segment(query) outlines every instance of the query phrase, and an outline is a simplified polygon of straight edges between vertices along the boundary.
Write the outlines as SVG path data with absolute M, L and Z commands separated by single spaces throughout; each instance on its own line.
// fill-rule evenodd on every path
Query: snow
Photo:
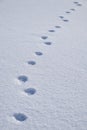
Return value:
M 0 76 L 1 74 L 0 81 L 0 130 L 63 130 L 87 130 L 87 55 L 87 18 L 86 14 L 87 10 L 87 0 L 80 0 L 76 1 L 68 0 L 43 0 L 45 1 L 39 0 L 0 0 Z

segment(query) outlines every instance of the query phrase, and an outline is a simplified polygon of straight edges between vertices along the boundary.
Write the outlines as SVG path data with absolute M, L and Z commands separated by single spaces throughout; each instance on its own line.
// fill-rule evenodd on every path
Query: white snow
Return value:
M 0 130 L 63 130 L 87 130 L 87 14 L 87 0 L 80 0 L 76 1 L 70 0 L 22 0 L 0 0 Z M 60 16 L 64 16 L 63 20 Z M 73 3 L 77 1 L 79 3 Z

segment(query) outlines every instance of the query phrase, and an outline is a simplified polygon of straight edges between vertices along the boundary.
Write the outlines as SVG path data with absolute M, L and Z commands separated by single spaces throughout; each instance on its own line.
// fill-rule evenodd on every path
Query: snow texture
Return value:
M 87 130 L 87 14 L 87 0 L 79 0 L 75 1 L 71 0 L 23 0 L 0 0 L 0 76 L 0 130 Z

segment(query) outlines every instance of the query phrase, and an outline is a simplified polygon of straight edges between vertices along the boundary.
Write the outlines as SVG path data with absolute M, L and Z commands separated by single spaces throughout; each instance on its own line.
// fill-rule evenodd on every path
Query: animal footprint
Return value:
M 55 28 L 61 28 L 61 26 L 55 26 Z
M 34 95 L 36 93 L 36 89 L 32 88 L 27 88 L 29 89 L 25 89 L 24 92 L 29 95 Z
M 25 114 L 21 113 L 16 113 L 13 115 L 16 120 L 21 122 L 26 120 L 28 118 Z
M 24 82 L 28 81 L 28 77 L 24 75 L 20 75 L 18 78 L 19 81 Z
M 66 11 L 67 14 L 70 14 L 70 11 Z
M 76 1 L 72 3 L 77 4 L 79 3 Z
M 65 22 L 69 22 L 70 21 L 66 19 L 62 20 Z
M 35 65 L 37 63 L 34 61 L 28 61 L 28 64 L 31 65 Z
M 43 55 L 43 53 L 41 52 L 35 52 L 35 54 L 39 56 Z
M 82 4 L 77 4 L 77 6 L 82 6 Z
M 74 11 L 76 10 L 73 8 L 69 10 Z
M 41 36 L 42 39 L 45 40 L 49 37 L 47 36 Z
M 82 6 L 83 5 L 78 2 L 72 2 L 78 6 Z
M 51 29 L 52 30 L 47 30 L 50 32 L 55 32 L 55 30 Z
M 44 44 L 49 45 L 53 44 L 51 43 L 53 42 L 44 42 Z
M 63 16 L 59 16 L 59 18 L 63 19 L 65 17 Z

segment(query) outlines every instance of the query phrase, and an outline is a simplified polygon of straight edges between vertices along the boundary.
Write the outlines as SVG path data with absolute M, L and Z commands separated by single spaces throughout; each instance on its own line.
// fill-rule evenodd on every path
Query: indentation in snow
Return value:
M 74 11 L 76 10 L 73 8 L 69 10 Z
M 16 120 L 21 122 L 26 120 L 27 118 L 27 116 L 25 114 L 21 113 L 16 113 L 13 115 Z
M 61 26 L 55 26 L 55 28 L 61 28 Z
M 70 21 L 66 19 L 62 20 L 65 22 L 69 22 Z
M 42 39 L 45 40 L 49 37 L 47 36 L 41 36 Z
M 32 88 L 29 88 L 24 90 L 26 94 L 27 93 L 29 95 L 34 95 L 36 93 L 36 89 Z
M 70 14 L 70 11 L 66 11 L 67 14 Z
M 51 29 L 52 30 L 47 30 L 50 32 L 55 32 L 55 30 Z
M 65 17 L 63 16 L 59 16 L 59 18 L 63 19 Z
M 43 53 L 41 52 L 35 52 L 35 54 L 39 56 L 43 55 Z
M 44 42 L 44 44 L 49 45 L 53 44 L 51 43 L 53 42 Z
M 24 82 L 28 81 L 28 77 L 24 75 L 20 75 L 18 78 L 19 81 Z
M 31 65 L 35 65 L 36 63 L 36 62 L 32 60 L 27 62 L 29 63 L 27 64 Z

